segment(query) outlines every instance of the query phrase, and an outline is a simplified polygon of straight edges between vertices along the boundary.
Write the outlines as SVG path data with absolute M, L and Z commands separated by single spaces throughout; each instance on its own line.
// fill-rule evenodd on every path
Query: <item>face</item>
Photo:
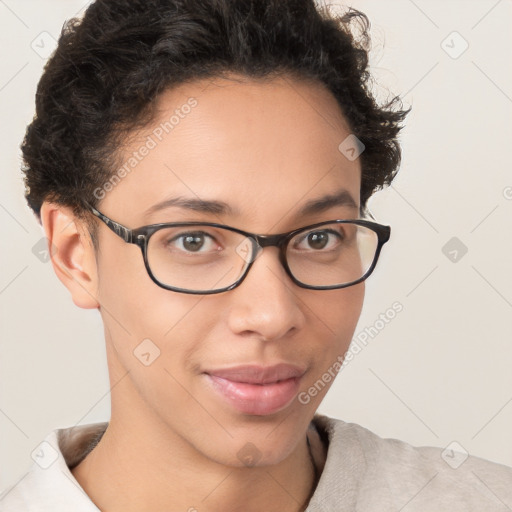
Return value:
M 191 295 L 166 290 L 156 285 L 146 273 L 140 249 L 122 240 L 101 223 L 99 230 L 99 240 L 97 297 L 105 327 L 108 361 L 113 386 L 126 373 L 126 381 L 112 396 L 112 418 L 121 418 L 126 425 L 142 425 L 156 429 L 192 447 L 197 453 L 224 464 L 241 466 L 240 450 L 252 444 L 260 464 L 275 464 L 289 455 L 302 437 L 333 379 L 325 379 L 315 394 L 307 392 L 331 369 L 348 348 L 363 305 L 364 283 L 338 290 L 308 290 L 294 284 L 279 262 L 277 247 L 266 247 L 255 261 L 246 279 L 235 289 L 214 295 Z M 163 94 L 158 101 L 158 118 L 123 149 L 123 163 L 138 153 L 137 165 L 99 202 L 98 210 L 131 229 L 154 223 L 196 221 L 217 222 L 258 234 L 281 233 L 321 221 L 358 217 L 361 170 L 358 160 L 349 161 L 337 147 L 351 133 L 333 96 L 321 86 L 283 78 L 266 81 L 220 79 L 190 83 Z M 224 379 L 235 366 L 267 367 L 281 364 L 292 365 L 299 377 L 270 386 L 234 385 Z M 238 214 L 199 212 L 173 206 L 146 214 L 155 204 L 178 196 L 227 202 Z M 355 201 L 356 209 L 341 205 L 306 217 L 297 216 L 305 202 L 345 189 Z M 144 144 L 151 149 L 139 151 Z

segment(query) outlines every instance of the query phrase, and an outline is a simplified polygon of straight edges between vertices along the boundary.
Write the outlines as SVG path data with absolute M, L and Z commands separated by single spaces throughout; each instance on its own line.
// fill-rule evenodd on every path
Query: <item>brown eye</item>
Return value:
M 333 249 L 339 241 L 343 240 L 342 234 L 331 229 L 326 229 L 322 230 L 318 230 L 312 231 L 299 235 L 299 238 L 293 247 L 302 250 L 307 250 L 311 249 L 316 250 Z
M 169 241 L 169 245 L 176 241 L 176 247 L 181 250 L 188 252 L 209 252 L 207 251 L 201 251 L 205 246 L 207 250 L 211 245 L 211 240 L 215 240 L 211 236 L 203 232 L 196 232 L 192 233 L 187 233 L 181 234 L 175 237 Z

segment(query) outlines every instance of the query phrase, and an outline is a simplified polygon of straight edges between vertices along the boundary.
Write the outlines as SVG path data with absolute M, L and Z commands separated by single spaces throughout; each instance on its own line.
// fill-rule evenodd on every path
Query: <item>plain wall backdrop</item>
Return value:
M 318 412 L 363 425 L 381 436 L 401 439 L 415 445 L 447 446 L 455 441 L 471 454 L 512 466 L 512 228 L 512 177 L 510 159 L 512 135 L 512 2 L 508 0 L 393 0 L 356 0 L 346 3 L 368 14 L 372 25 L 372 67 L 381 99 L 390 92 L 403 95 L 405 106 L 413 105 L 402 135 L 403 163 L 394 184 L 372 198 L 369 204 L 376 221 L 392 226 L 391 240 L 384 249 L 376 271 L 367 282 L 365 307 L 354 335 L 353 359 L 341 372 Z M 34 113 L 35 90 L 44 64 L 66 20 L 80 13 L 89 2 L 74 0 L 0 0 L 0 42 L 2 61 L 0 72 L 1 137 L 0 210 L 1 239 L 0 294 L 1 347 L 0 352 L 0 489 L 20 479 L 32 464 L 31 453 L 51 429 L 110 419 L 109 388 L 100 313 L 76 308 L 43 252 L 42 229 L 24 201 L 19 144 Z

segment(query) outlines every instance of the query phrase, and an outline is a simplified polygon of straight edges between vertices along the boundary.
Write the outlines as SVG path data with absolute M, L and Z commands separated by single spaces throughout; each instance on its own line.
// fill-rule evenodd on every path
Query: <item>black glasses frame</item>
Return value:
M 366 219 L 333 220 L 320 222 L 293 230 L 285 233 L 270 235 L 259 235 L 218 223 L 202 222 L 161 223 L 143 226 L 135 229 L 130 229 L 111 219 L 89 204 L 90 211 L 101 220 L 117 235 L 127 243 L 134 244 L 141 248 L 146 269 L 151 279 L 159 286 L 165 289 L 183 293 L 205 295 L 219 293 L 231 290 L 240 285 L 247 275 L 259 253 L 264 247 L 275 246 L 280 249 L 279 259 L 286 272 L 295 284 L 303 288 L 318 290 L 340 289 L 357 284 L 365 280 L 374 270 L 383 245 L 390 239 L 391 226 L 383 225 Z M 159 281 L 153 274 L 149 265 L 147 254 L 149 238 L 158 230 L 169 227 L 195 226 L 200 225 L 222 228 L 241 234 L 250 239 L 252 244 L 252 253 L 248 266 L 238 280 L 230 286 L 221 289 L 209 291 L 195 291 L 169 286 Z M 378 243 L 373 261 L 366 273 L 360 278 L 352 282 L 341 285 L 323 286 L 308 285 L 298 281 L 292 273 L 287 263 L 286 254 L 287 245 L 292 238 L 299 233 L 320 226 L 335 223 L 351 223 L 363 226 L 374 231 L 378 237 Z

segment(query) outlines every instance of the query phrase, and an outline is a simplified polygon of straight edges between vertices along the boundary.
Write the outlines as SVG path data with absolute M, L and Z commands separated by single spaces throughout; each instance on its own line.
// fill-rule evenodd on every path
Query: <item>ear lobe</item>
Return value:
M 97 298 L 98 278 L 95 254 L 91 239 L 87 229 L 83 222 L 74 215 L 71 208 L 44 201 L 41 210 L 41 220 L 45 234 L 48 240 L 49 250 L 53 267 L 57 276 L 70 292 L 74 303 L 81 308 L 90 309 L 99 308 L 99 302 Z

